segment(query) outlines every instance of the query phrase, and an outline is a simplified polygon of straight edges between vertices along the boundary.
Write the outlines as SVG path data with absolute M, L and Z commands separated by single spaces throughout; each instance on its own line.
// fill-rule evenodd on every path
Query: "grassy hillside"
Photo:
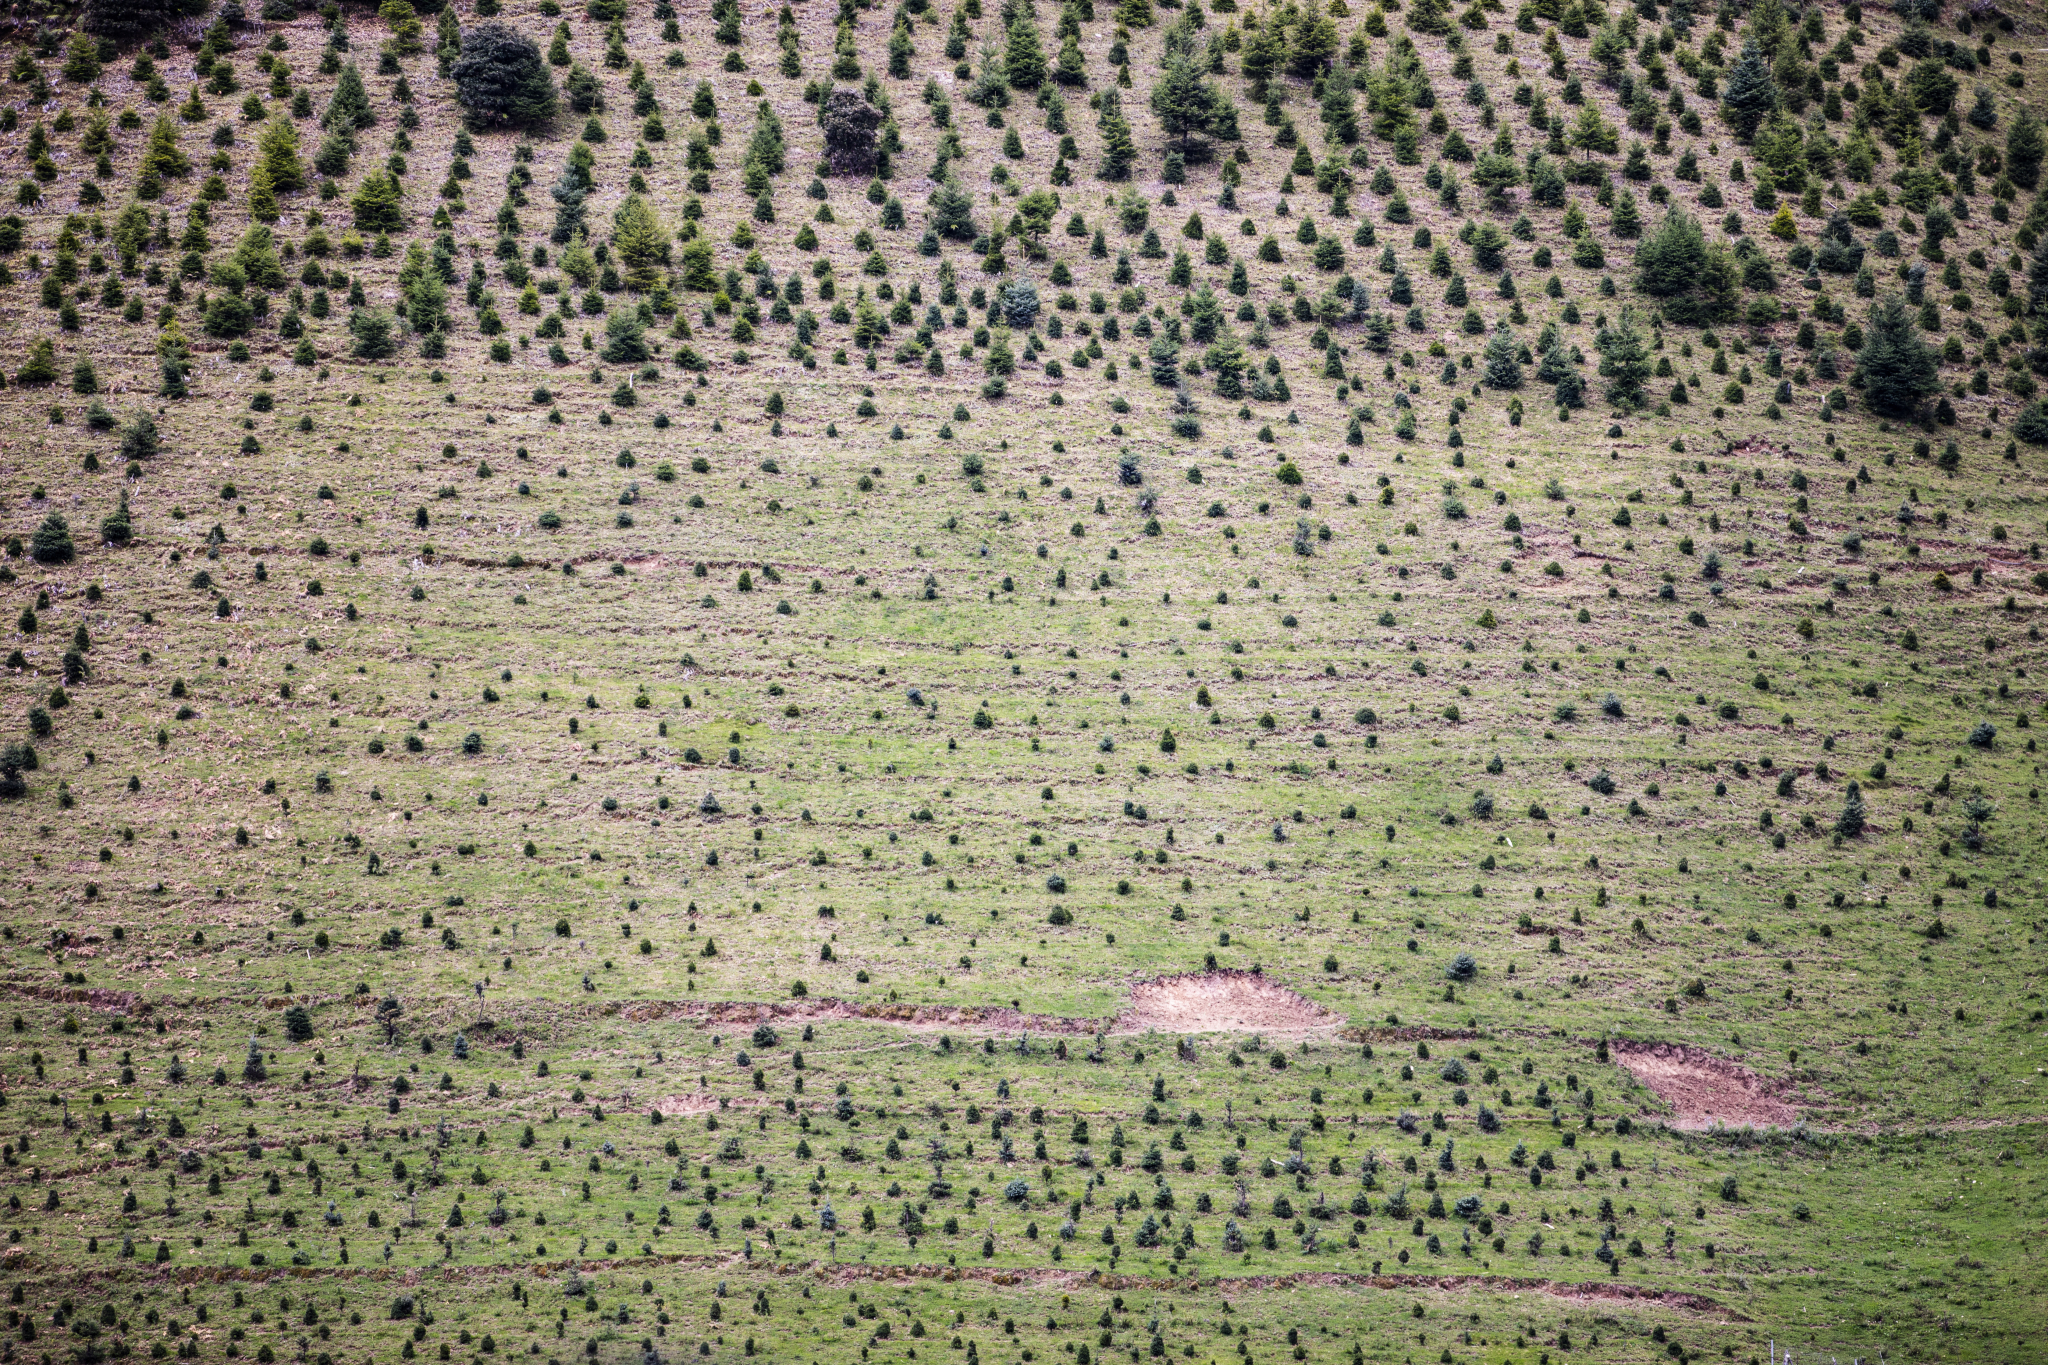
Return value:
M 0 231 L 5 579 L 4 1105 L 9 1359 L 466 1359 L 1036 1360 L 1622 1361 L 1702 1356 L 2026 1360 L 2040 1353 L 2044 1144 L 2039 640 L 2048 250 L 2033 11 L 1499 4 L 804 7 L 537 2 L 300 13 L 278 0 L 258 12 L 17 14 L 0 128 L 20 189 Z

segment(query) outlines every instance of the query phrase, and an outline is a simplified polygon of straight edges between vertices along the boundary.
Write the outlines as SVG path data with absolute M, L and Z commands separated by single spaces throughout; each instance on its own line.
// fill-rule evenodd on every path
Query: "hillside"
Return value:
M 8 1044 L 0 1056 L 10 1360 L 459 1358 L 872 1360 L 1142 1357 L 1477 1362 L 2035 1358 L 2048 1291 L 2034 1239 L 2044 1200 L 2040 667 L 2048 233 L 2036 12 L 1981 6 L 1402 3 L 675 6 L 668 0 L 198 9 L 98 0 L 13 14 L 0 131 L 19 189 L 0 225 L 6 660 L 0 758 Z

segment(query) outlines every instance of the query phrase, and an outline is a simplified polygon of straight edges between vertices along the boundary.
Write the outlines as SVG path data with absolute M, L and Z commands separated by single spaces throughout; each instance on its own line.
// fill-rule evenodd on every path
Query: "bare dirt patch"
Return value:
M 855 1020 L 896 1025 L 912 1029 L 935 1030 L 949 1027 L 995 1031 L 1082 1034 L 1091 1033 L 1101 1026 L 1100 1020 L 1026 1013 L 1004 1007 L 916 1006 L 901 1004 L 868 1004 L 822 999 L 784 1002 L 642 1002 L 624 1006 L 621 1012 L 629 1019 L 642 1022 L 662 1018 L 690 1018 L 743 1030 L 759 1023 L 778 1025 L 833 1020 Z
M 1609 1046 L 1617 1061 L 1674 1108 L 1678 1127 L 1705 1127 L 1715 1125 L 1783 1126 L 1798 1122 L 1798 1111 L 1784 1096 L 1780 1087 L 1739 1064 L 1690 1046 L 1666 1043 L 1621 1043 L 1610 1041 Z
M 1259 1031 L 1287 1033 L 1334 1030 L 1344 1023 L 1343 1017 L 1290 990 L 1267 981 L 1262 975 L 1245 972 L 1215 972 L 1168 977 L 1136 985 L 1128 1002 L 1111 1027 L 1118 1032 L 1157 1031 L 1179 1033 Z
M 1243 1031 L 1298 1033 L 1332 1031 L 1344 1026 L 1344 1017 L 1254 972 L 1218 972 L 1181 975 L 1142 982 L 1133 987 L 1126 1005 L 1111 1019 L 1044 1015 L 997 1007 L 866 1004 L 829 999 L 770 1002 L 639 1002 L 606 1008 L 636 1022 L 668 1018 L 689 1018 L 742 1031 L 763 1023 L 778 1026 L 828 1020 L 856 1020 L 920 1030 L 959 1029 L 1050 1034 L 1137 1033 L 1152 1031 L 1182 1034 Z M 1416 1036 L 1440 1036 L 1422 1030 Z

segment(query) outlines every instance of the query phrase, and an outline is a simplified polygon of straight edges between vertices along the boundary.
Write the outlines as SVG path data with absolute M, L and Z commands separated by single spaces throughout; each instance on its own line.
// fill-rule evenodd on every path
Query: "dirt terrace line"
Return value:
M 1108 1028 L 1111 1020 L 1027 1013 L 1010 1007 L 928 1006 L 901 1004 L 869 1004 L 824 998 L 771 1002 L 736 1002 L 646 1001 L 606 1005 L 634 1023 L 681 1017 L 725 1025 L 842 1020 L 863 1020 L 916 1027 L 963 1026 L 1009 1031 L 1088 1035 Z
M 1069 1035 L 1270 1031 L 1278 1033 L 1335 1032 L 1346 1023 L 1343 1017 L 1253 971 L 1230 970 L 1168 976 L 1135 983 L 1123 1008 L 1108 1019 L 1030 1014 L 1013 1008 L 860 1003 L 831 999 L 772 1002 L 650 1002 L 611 1006 L 635 1022 L 666 1017 L 696 1018 L 732 1025 L 822 1019 L 862 1019 L 917 1028 L 956 1026 Z
M 544 1281 L 561 1274 L 567 1281 L 588 1273 L 667 1267 L 731 1270 L 752 1268 L 782 1278 L 808 1275 L 822 1283 L 939 1281 L 950 1284 L 964 1280 L 1001 1287 L 1044 1286 L 1085 1290 L 1174 1292 L 1212 1296 L 1319 1287 L 1542 1293 L 1564 1298 L 1673 1307 L 1738 1323 L 1750 1319 L 1708 1296 L 1610 1281 L 1575 1282 L 1515 1276 L 1391 1274 L 1307 1271 L 1272 1275 L 1224 1276 L 1146 1276 L 1053 1268 L 960 1267 L 927 1263 L 888 1265 L 811 1261 L 796 1263 L 756 1263 L 741 1254 L 674 1253 L 669 1255 L 433 1268 L 345 1267 L 183 1267 L 143 1278 L 166 1278 L 174 1283 L 269 1282 L 285 1279 L 338 1278 L 395 1283 L 410 1287 L 531 1273 Z
M 584 1007 L 577 1013 L 624 1017 L 632 1023 L 681 1018 L 723 1025 L 841 1020 L 865 1021 L 916 1028 L 955 1027 L 1062 1035 L 1228 1032 L 1332 1032 L 1349 1042 L 1401 1042 L 1475 1039 L 1490 1036 L 1482 1031 L 1421 1026 L 1344 1026 L 1342 1018 L 1249 970 L 1162 977 L 1142 984 L 1146 987 L 1201 986 L 1238 979 L 1264 987 L 1263 991 L 1294 1006 L 1295 1018 L 1272 1023 L 1220 1021 L 1207 1024 L 1199 1017 L 1178 1021 L 1198 1026 L 1176 1028 L 1127 1009 L 1106 1018 L 1029 1013 L 1009 1007 L 920 1005 L 847 1001 L 829 997 L 778 1001 L 611 1001 Z M 100 988 L 56 987 L 0 982 L 0 992 L 58 1003 L 79 1003 L 121 1014 L 147 1016 L 162 1008 L 194 1009 L 237 1003 L 233 997 L 146 998 L 138 992 Z M 265 995 L 248 997 L 246 1002 L 277 1011 L 296 1003 L 324 1003 L 309 995 Z M 326 1001 L 362 1010 L 374 1008 L 382 997 L 351 995 Z M 481 1022 L 471 1027 L 492 1032 Z
M 964 1269 L 923 1264 L 885 1268 L 857 1263 L 793 1268 L 842 1283 L 861 1280 L 896 1281 L 918 1278 L 967 1279 L 1009 1287 L 1021 1284 L 1222 1294 L 1314 1287 L 1542 1292 L 1570 1298 L 1644 1302 L 1717 1315 L 1728 1321 L 1748 1320 L 1710 1297 L 1675 1291 L 1663 1291 L 1610 1282 L 1562 1282 L 1537 1278 L 1479 1275 L 1378 1275 L 1359 1272 L 1299 1272 L 1271 1275 L 1172 1278 L 1046 1269 L 1012 1270 L 972 1267 Z

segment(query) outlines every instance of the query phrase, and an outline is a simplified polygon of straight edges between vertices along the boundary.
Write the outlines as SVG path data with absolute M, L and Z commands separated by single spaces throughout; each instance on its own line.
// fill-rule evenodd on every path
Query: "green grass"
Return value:
M 1117 20 L 1102 4 L 1080 29 L 1090 84 L 1064 92 L 1076 154 L 1040 259 L 1013 237 L 997 273 L 965 241 L 919 250 L 940 129 L 919 90 L 944 85 L 981 232 L 1050 180 L 1060 135 L 1023 91 L 991 122 L 941 53 L 952 11 L 914 15 L 913 78 L 880 77 L 902 139 L 883 187 L 907 216 L 891 230 L 860 179 L 811 179 L 823 142 L 805 91 L 833 62 L 830 13 L 796 16 L 801 76 L 779 75 L 774 16 L 745 15 L 737 74 L 705 13 L 624 20 L 669 132 L 633 167 L 640 117 L 599 22 L 571 14 L 569 48 L 606 92 L 587 220 L 599 245 L 636 172 L 668 230 L 699 222 L 729 297 L 597 290 L 604 310 L 649 306 L 650 369 L 613 363 L 547 228 L 581 115 L 532 134 L 478 131 L 452 218 L 447 355 L 351 356 L 349 290 L 390 308 L 409 244 L 431 249 L 461 114 L 432 54 L 402 59 L 418 127 L 377 65 L 381 20 L 349 19 L 375 111 L 336 197 L 284 196 L 282 287 L 239 353 L 207 335 L 182 246 L 146 248 L 125 275 L 110 240 L 155 112 L 122 49 L 98 84 L 108 111 L 141 113 L 94 172 L 86 89 L 23 37 L 58 166 L 7 261 L 0 316 L 17 349 L 54 337 L 60 386 L 6 388 L 5 535 L 68 519 L 76 560 L 9 558 L 7 723 L 39 759 L 10 815 L 1 952 L 11 1349 L 40 1365 L 132 1355 L 296 1360 L 683 1357 L 809 1362 L 1062 1356 L 1486 1362 L 1813 1355 L 2019 1361 L 2038 1354 L 2042 1043 L 2038 632 L 2041 453 L 2011 434 L 2031 388 L 2031 192 L 1987 168 L 2033 95 L 2030 26 L 1937 19 L 1964 110 L 1994 90 L 1996 127 L 1918 121 L 1919 150 L 1971 212 L 1933 253 L 1901 201 L 1857 234 L 1881 295 L 1924 259 L 1950 423 L 1879 418 L 1862 402 L 1844 332 L 1868 313 L 1852 278 L 1790 264 L 1865 189 L 1903 197 L 1904 126 L 1866 183 L 1849 176 L 1858 105 L 1807 122 L 1838 144 L 1788 242 L 1749 194 L 1766 149 L 1741 145 L 1671 52 L 1651 176 L 1720 243 L 1756 242 L 1783 317 L 1653 329 L 1648 407 L 1606 403 L 1597 330 L 1648 301 L 1592 184 L 1567 191 L 1604 265 L 1575 266 L 1563 205 L 1485 209 L 1464 162 L 1456 207 L 1425 180 L 1452 144 L 1544 146 L 1516 86 L 1576 119 L 1536 18 L 1414 37 L 1437 98 L 1414 165 L 1377 134 L 1327 147 L 1309 83 L 1272 82 L 1303 143 L 1349 168 L 1343 207 L 1291 164 L 1228 48 L 1216 79 L 1238 104 L 1245 159 L 1226 210 L 1220 158 L 1167 186 L 1149 93 L 1173 10 L 1126 34 L 1146 224 L 1125 232 L 1090 97 L 1110 85 Z M 149 205 L 178 244 L 222 119 L 235 126 L 206 264 L 242 238 L 256 129 L 236 114 L 267 42 L 317 114 L 334 87 L 312 17 L 236 34 L 237 90 L 181 134 L 196 171 Z M 1107 1033 L 1141 982 L 1212 969 L 1255 972 L 1332 1012 L 1333 1028 Z M 1682 1044 L 1737 1065 L 1794 1117 L 1771 1131 L 1708 1125 L 1607 1058 L 1601 1041 Z M 1200 344 L 1179 351 L 1191 414 L 1149 376 L 1151 340 L 1182 321 L 1177 249 L 1282 397 L 1223 399 Z M 1591 402 L 1561 413 L 1531 361 L 1516 392 L 1479 386 L 1484 346 L 1430 263 L 1442 244 L 1480 316 L 1531 345 L 1552 325 Z M 1295 229 L 1312 218 L 1396 332 L 1382 355 L 1353 321 L 1333 327 L 1343 381 L 1294 309 L 1334 284 Z M 1825 91 L 1911 72 L 1898 15 L 1823 11 L 1807 62 L 1852 39 Z M 1016 278 L 1040 290 L 1005 397 L 985 398 L 987 297 Z M 353 188 L 396 150 L 407 160 L 405 230 L 346 244 Z M 502 200 L 524 268 L 567 308 L 560 367 L 496 245 Z M 763 224 L 741 168 L 764 99 L 790 143 Z M 109 202 L 78 210 L 76 333 L 40 298 L 86 178 Z M 867 356 L 829 310 L 887 287 L 912 309 Z M 753 248 L 818 321 L 808 348 L 738 271 Z M 708 192 L 688 189 L 697 81 L 712 82 L 722 131 Z M 1578 37 L 1560 36 L 1567 73 L 1629 144 L 1626 110 Z M 159 309 L 192 346 L 191 397 L 157 397 Z M 1505 250 L 1512 302 L 1458 234 L 1528 213 Z M 133 476 L 90 401 L 163 433 Z M 182 102 L 201 30 L 182 31 L 157 64 Z M 898 351 L 938 307 L 943 375 Z M 884 62 L 891 15 L 856 10 L 859 59 Z M 467 293 L 473 268 L 507 326 L 501 362 Z M 1389 301 L 1382 245 L 1412 280 L 1420 332 Z M 505 17 L 545 46 L 555 19 L 523 0 Z M 1382 73 L 1414 5 L 1366 45 Z M 76 628 L 90 673 L 54 696 Z M 134 543 L 95 534 L 125 496 Z M 278 328 L 300 306 L 314 364 Z M 1855 780 L 1868 825 L 1836 833 Z M 143 316 L 98 301 L 110 272 Z M 1388 221 L 1385 170 L 1415 215 Z M 61 387 L 88 357 L 101 393 Z M 1195 35 L 1247 32 L 1227 7 Z

